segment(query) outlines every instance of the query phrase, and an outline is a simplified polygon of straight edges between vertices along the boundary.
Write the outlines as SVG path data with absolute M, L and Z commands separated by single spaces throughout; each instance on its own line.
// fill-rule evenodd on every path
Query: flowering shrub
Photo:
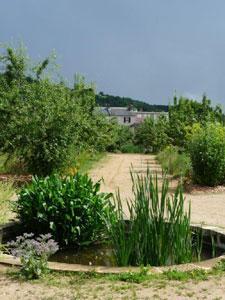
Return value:
M 57 243 L 51 238 L 51 234 L 42 234 L 35 239 L 33 233 L 25 233 L 21 236 L 18 236 L 15 241 L 10 241 L 12 242 L 7 243 L 7 248 L 8 247 L 11 254 L 16 258 L 20 258 L 22 265 L 21 271 L 24 276 L 29 279 L 34 279 L 38 278 L 48 270 L 47 262 L 50 255 L 54 254 L 59 248 Z

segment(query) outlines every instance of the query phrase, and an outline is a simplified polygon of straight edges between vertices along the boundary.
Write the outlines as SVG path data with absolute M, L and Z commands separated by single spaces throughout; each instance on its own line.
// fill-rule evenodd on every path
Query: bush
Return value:
M 155 121 L 150 117 L 147 118 L 136 128 L 135 133 L 135 138 L 134 136 L 135 144 L 137 145 L 144 149 L 144 152 L 148 153 L 151 152 L 157 152 L 163 149 L 169 142 L 169 138 L 167 134 L 168 126 L 168 120 L 163 116 L 162 116 L 156 121 Z
M 124 153 L 142 153 L 143 151 L 142 147 L 137 145 L 135 145 L 132 143 L 128 143 L 121 146 L 121 152 Z
M 215 108 L 211 106 L 211 100 L 207 98 L 204 94 L 201 102 L 183 97 L 178 98 L 175 95 L 173 105 L 169 105 L 169 127 L 168 134 L 173 145 L 181 147 L 186 147 L 187 140 L 186 135 L 188 127 L 192 127 L 193 124 L 198 122 L 204 125 L 207 121 L 213 122 L 217 121 L 221 123 L 224 118 L 221 107 L 217 105 Z
M 192 166 L 193 168 L 193 179 L 196 183 L 204 185 L 214 186 L 225 182 L 225 128 L 221 124 L 215 123 L 208 123 L 204 126 L 197 124 L 193 127 L 191 136 L 189 138 L 189 148 Z
M 57 175 L 53 175 L 45 178 L 34 177 L 31 185 L 21 190 L 16 206 L 16 210 L 20 219 L 27 229 L 37 234 L 50 232 L 55 240 L 61 245 L 81 245 L 88 244 L 100 238 L 104 227 L 103 221 L 107 205 L 107 200 L 112 195 L 100 193 L 100 182 L 94 183 L 85 175 L 75 174 L 77 175 L 65 178 L 61 178 Z
M 163 169 L 164 170 L 175 177 L 179 177 L 180 176 L 185 177 L 191 174 L 191 163 L 189 155 L 183 152 L 180 153 L 178 148 L 174 146 L 168 146 L 156 156 L 161 165 Z

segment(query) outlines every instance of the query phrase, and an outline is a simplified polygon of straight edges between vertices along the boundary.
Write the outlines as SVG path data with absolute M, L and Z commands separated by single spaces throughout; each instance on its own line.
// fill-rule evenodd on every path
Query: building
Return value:
M 111 118 L 116 118 L 119 124 L 129 126 L 134 126 L 139 124 L 143 122 L 145 118 L 150 117 L 156 122 L 159 117 L 160 116 L 164 115 L 162 116 L 168 117 L 168 113 L 166 112 L 148 112 L 138 111 L 134 109 L 132 109 L 128 107 L 100 107 L 101 112 Z

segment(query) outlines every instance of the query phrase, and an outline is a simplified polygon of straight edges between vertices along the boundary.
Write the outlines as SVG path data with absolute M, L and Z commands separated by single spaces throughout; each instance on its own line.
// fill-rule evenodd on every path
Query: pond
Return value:
M 108 244 L 109 243 L 103 242 L 105 243 L 97 243 L 88 247 L 72 248 L 62 249 L 49 258 L 50 261 L 65 263 L 70 264 L 78 264 L 95 266 L 99 266 L 116 267 L 117 265 L 113 250 Z M 202 261 L 221 256 L 225 253 L 225 231 L 221 231 L 221 229 L 217 229 L 213 227 L 202 227 L 198 225 L 192 227 L 193 232 L 196 230 L 201 230 L 202 234 L 202 248 L 200 260 Z M 0 242 L 5 243 L 13 239 L 18 235 L 21 235 L 22 233 L 20 224 L 16 223 L 11 223 L 7 225 L 0 227 Z M 194 262 L 198 261 L 196 255 L 191 262 Z
M 51 261 L 72 264 L 77 264 L 97 266 L 103 266 L 112 267 L 117 266 L 115 257 L 113 253 L 113 249 L 105 244 L 94 245 L 78 249 L 64 249 L 60 250 L 49 259 Z M 201 255 L 201 261 L 209 259 L 223 255 L 225 251 L 224 249 L 215 246 L 213 247 L 206 242 L 205 243 L 203 238 L 203 243 Z M 192 261 L 193 262 L 199 261 L 195 255 Z

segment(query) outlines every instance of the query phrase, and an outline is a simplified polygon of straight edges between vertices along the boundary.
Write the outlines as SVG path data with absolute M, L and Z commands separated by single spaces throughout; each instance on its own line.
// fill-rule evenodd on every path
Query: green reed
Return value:
M 169 194 L 169 183 L 167 178 L 163 175 L 161 192 L 159 192 L 159 185 L 157 176 L 153 177 L 148 168 L 147 175 L 137 175 L 131 172 L 131 176 L 133 185 L 133 198 L 125 201 L 130 215 L 125 216 L 123 204 L 119 191 L 114 199 L 114 202 L 108 214 L 107 223 L 108 234 L 119 266 L 135 265 L 150 265 L 155 266 L 176 264 L 190 262 L 193 256 L 192 233 L 190 222 L 190 204 L 187 210 L 184 209 L 184 198 L 181 186 L 178 186 L 175 192 L 171 197 Z

